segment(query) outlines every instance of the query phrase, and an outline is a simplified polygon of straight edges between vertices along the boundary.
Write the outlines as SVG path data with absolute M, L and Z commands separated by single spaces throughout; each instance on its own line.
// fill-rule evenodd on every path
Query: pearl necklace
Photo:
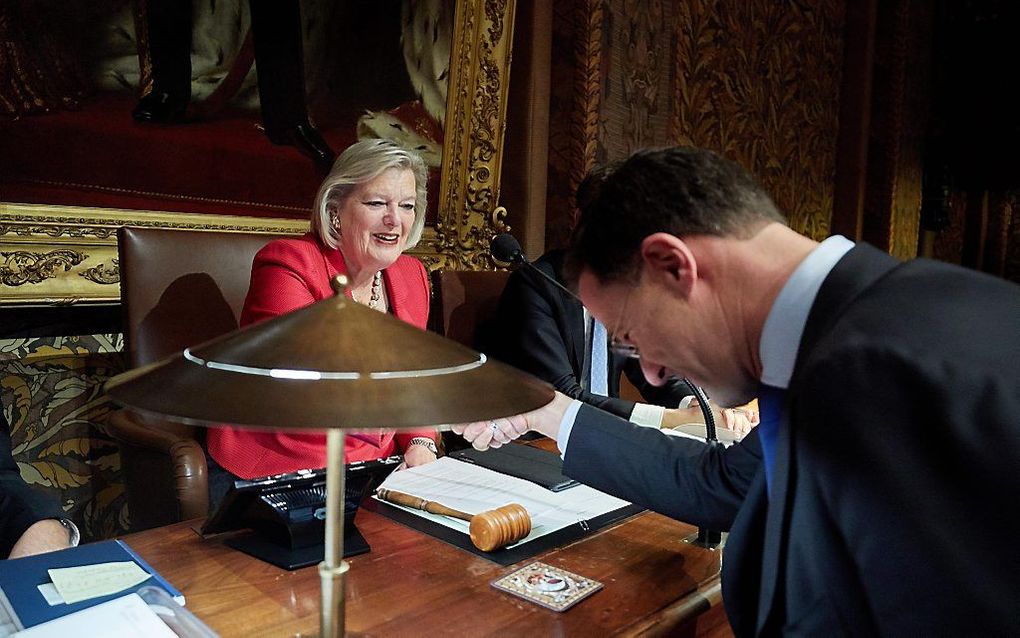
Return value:
M 368 307 L 378 310 L 381 297 L 382 278 L 381 271 L 377 271 L 374 276 L 371 291 L 371 295 L 368 303 Z

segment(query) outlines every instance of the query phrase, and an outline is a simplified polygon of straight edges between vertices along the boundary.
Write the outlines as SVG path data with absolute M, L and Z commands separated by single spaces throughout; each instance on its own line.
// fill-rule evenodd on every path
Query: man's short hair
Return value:
M 641 242 L 652 233 L 663 232 L 680 237 L 695 235 L 748 238 L 769 222 L 787 223 L 763 187 L 741 166 L 710 151 L 688 146 L 637 151 L 621 163 L 594 170 L 584 182 L 585 194 L 577 198 L 581 213 L 567 257 L 566 272 L 569 280 L 575 283 L 582 269 L 587 269 L 603 283 L 634 276 L 638 268 L 638 258 Z

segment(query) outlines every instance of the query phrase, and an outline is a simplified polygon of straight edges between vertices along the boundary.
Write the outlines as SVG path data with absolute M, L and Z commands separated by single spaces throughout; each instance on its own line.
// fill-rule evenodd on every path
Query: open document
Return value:
M 511 503 L 521 504 L 528 512 L 532 521 L 532 532 L 517 544 L 524 543 L 574 524 L 581 524 L 618 509 L 628 507 L 629 503 L 584 485 L 580 485 L 558 492 L 552 492 L 532 482 L 502 474 L 489 469 L 443 456 L 435 462 L 390 474 L 380 487 L 402 492 L 433 501 L 470 514 L 476 514 Z M 444 526 L 468 535 L 469 522 L 394 505 Z

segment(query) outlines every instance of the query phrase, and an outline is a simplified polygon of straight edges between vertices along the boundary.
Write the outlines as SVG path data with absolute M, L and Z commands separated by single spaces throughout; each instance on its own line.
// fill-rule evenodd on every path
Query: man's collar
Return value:
M 833 268 L 855 244 L 842 236 L 834 235 L 821 243 L 799 264 L 787 281 L 774 301 L 764 324 L 759 349 L 762 365 L 761 382 L 779 388 L 787 388 L 791 379 L 807 318 L 818 292 L 827 276 Z

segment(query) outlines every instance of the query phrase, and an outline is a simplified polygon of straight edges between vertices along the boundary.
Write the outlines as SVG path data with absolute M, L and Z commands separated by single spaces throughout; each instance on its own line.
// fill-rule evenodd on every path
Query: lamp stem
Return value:
M 325 637 L 337 638 L 344 635 L 345 625 L 345 576 L 350 566 L 343 559 L 345 469 L 343 456 L 345 435 L 343 429 L 331 428 L 327 433 L 326 517 L 324 561 L 319 565 L 321 595 L 320 636 Z

